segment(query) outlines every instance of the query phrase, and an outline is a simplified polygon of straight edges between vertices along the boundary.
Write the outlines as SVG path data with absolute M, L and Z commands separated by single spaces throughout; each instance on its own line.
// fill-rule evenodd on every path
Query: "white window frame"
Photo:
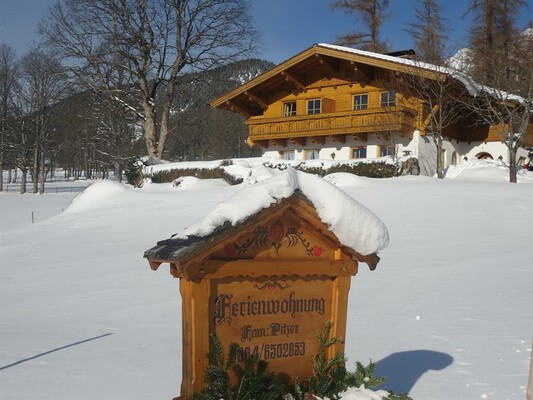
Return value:
M 306 103 L 307 105 L 307 114 L 310 115 L 321 114 L 322 112 L 322 99 L 320 98 L 315 98 L 311 99 L 308 99 Z M 314 103 L 312 108 L 310 108 L 310 103 L 312 102 Z M 317 109 L 316 105 L 316 103 L 317 101 L 319 105 Z M 310 112 L 311 109 L 314 112 Z
M 291 101 L 287 101 L 283 102 L 283 115 L 284 117 L 288 117 L 297 115 L 297 102 L 294 100 L 289 100 Z M 291 105 L 290 107 L 288 106 Z
M 353 110 L 363 110 L 368 109 L 369 101 L 369 94 L 367 93 L 361 93 L 359 94 L 354 94 L 353 97 L 352 102 L 353 106 Z M 357 105 L 355 99 L 358 98 L 363 99 L 363 97 L 366 97 L 366 103 L 363 103 L 361 100 L 359 104 L 358 103 Z
M 366 159 L 368 156 L 368 150 L 367 146 L 355 146 L 350 148 L 350 155 L 352 159 Z M 363 157 L 359 157 L 361 156 L 355 157 L 354 154 L 355 150 L 363 150 L 364 148 L 365 156 Z

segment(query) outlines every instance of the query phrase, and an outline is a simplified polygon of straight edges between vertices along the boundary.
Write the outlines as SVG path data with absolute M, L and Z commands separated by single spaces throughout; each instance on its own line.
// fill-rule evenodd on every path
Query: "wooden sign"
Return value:
M 218 335 L 226 349 L 231 342 L 237 342 L 241 348 L 238 359 L 243 360 L 253 354 L 258 354 L 260 358 L 268 363 L 270 369 L 290 381 L 297 377 L 304 378 L 309 375 L 311 365 L 311 357 L 318 352 L 318 343 L 314 335 L 323 329 L 327 320 L 331 318 L 330 314 L 332 299 L 332 281 L 328 276 L 312 278 L 308 277 L 303 278 L 297 277 L 272 279 L 267 277 L 253 280 L 242 278 L 235 279 L 229 278 L 213 281 L 209 305 L 210 332 Z
M 366 262 L 373 268 L 377 262 L 377 256 L 362 257 L 354 250 L 341 245 L 338 240 L 321 221 L 312 205 L 300 193 L 260 212 L 238 226 L 224 228 L 204 238 L 163 240 L 144 254 L 153 269 L 157 269 L 162 262 L 169 262 L 172 276 L 180 279 L 180 291 L 182 299 L 182 335 L 183 373 L 180 399 L 188 399 L 203 387 L 203 376 L 208 361 L 206 355 L 209 351 L 209 334 L 216 333 L 226 349 L 233 341 L 241 347 L 238 357 L 243 360 L 255 353 L 268 363 L 268 368 L 288 383 L 298 377 L 302 380 L 312 374 L 312 357 L 320 351 L 316 334 L 324 328 L 328 320 L 332 322 L 331 336 L 341 337 L 345 335 L 348 293 L 351 277 L 357 273 L 358 259 Z M 342 342 L 329 349 L 331 357 L 335 352 L 344 350 Z

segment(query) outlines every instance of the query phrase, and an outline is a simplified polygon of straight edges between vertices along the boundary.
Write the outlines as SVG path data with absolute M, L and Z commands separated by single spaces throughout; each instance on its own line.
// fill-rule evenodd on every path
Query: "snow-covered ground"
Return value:
M 194 223 L 246 185 L 230 186 L 220 180 L 185 179 L 183 185 L 151 184 L 136 190 L 111 182 L 97 182 L 66 207 L 75 194 L 20 195 L 0 193 L 0 398 L 9 400 L 132 399 L 168 399 L 179 394 L 181 371 L 180 301 L 177 281 L 162 269 L 153 273 L 141 254 L 156 243 Z M 448 174 L 455 179 L 438 180 L 426 177 L 407 177 L 377 180 L 339 173 L 326 178 L 374 212 L 386 224 L 390 237 L 389 246 L 380 252 L 381 262 L 373 273 L 362 265 L 350 291 L 346 351 L 352 367 L 355 360 L 378 362 L 378 374 L 388 376 L 388 387 L 398 392 L 409 391 L 414 400 L 485 399 L 524 399 L 533 334 L 533 272 L 532 266 L 533 173 L 522 173 L 517 184 L 505 183 L 506 172 L 494 165 L 472 166 Z M 36 224 L 31 224 L 31 210 L 36 216 Z

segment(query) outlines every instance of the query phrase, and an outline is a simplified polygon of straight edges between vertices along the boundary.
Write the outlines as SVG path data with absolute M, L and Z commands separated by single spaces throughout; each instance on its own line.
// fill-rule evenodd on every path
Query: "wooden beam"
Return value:
M 249 97 L 247 98 L 252 101 L 254 101 L 259 104 L 260 107 L 264 110 L 265 110 L 268 108 L 268 104 L 266 101 L 256 94 L 255 94 L 250 91 L 245 91 L 245 95 Z
M 287 82 L 291 82 L 292 83 L 300 89 L 305 89 L 305 85 L 303 82 L 302 78 L 301 78 L 295 74 L 286 70 L 281 72 L 281 74 L 285 79 Z
M 331 135 L 330 138 L 333 142 L 341 143 L 342 144 L 346 142 L 346 135 L 342 134 L 337 134 L 339 135 Z
M 368 66 L 354 62 L 355 61 L 350 61 L 350 64 L 354 70 L 355 71 L 359 71 L 359 72 L 361 76 L 361 81 L 362 87 L 366 86 L 372 79 L 373 73 L 372 75 L 372 71 Z
M 294 144 L 302 146 L 305 146 L 306 144 L 306 137 L 294 137 L 289 140 Z
M 358 141 L 365 142 L 367 141 L 367 136 L 369 136 L 365 133 L 355 133 L 351 135 L 353 138 L 353 139 Z
M 287 143 L 287 139 L 272 139 L 272 143 L 275 145 L 282 147 L 286 147 Z
M 312 143 L 323 144 L 321 145 L 325 144 L 325 141 L 326 137 L 324 136 L 311 136 L 309 138 Z
M 336 72 L 338 69 L 338 62 L 337 62 L 329 57 L 325 57 L 317 53 L 315 55 L 321 65 L 325 65 L 330 71 L 331 72 Z
M 254 145 L 263 148 L 267 148 L 269 144 L 269 140 L 252 140 L 248 139 L 249 143 L 251 143 L 251 145 Z
M 150 266 L 153 271 L 157 270 L 158 268 L 162 263 L 161 261 L 149 260 L 148 261 Z
M 221 261 L 217 260 L 206 260 L 191 267 L 191 279 L 205 280 L 206 275 L 209 279 L 218 278 L 222 278 L 230 276 L 246 276 L 250 277 L 271 276 L 278 276 L 286 273 L 288 263 L 295 264 L 295 270 L 298 269 L 298 276 L 323 275 L 325 270 L 330 277 L 342 276 L 355 276 L 358 271 L 358 266 L 355 260 L 321 260 L 320 261 L 310 260 L 305 262 L 305 268 L 296 268 L 297 263 L 293 262 L 283 262 L 271 260 L 254 260 L 254 268 L 249 268 L 250 260 Z M 366 257 L 373 256 L 374 254 Z
M 229 110 L 238 112 L 242 114 L 247 118 L 249 118 L 251 115 L 248 111 L 241 107 L 236 104 L 230 100 L 229 99 L 226 103 L 229 109 Z
M 430 111 L 425 119 L 422 124 L 421 130 L 425 132 L 425 131 L 431 120 L 432 114 L 434 115 L 434 114 L 438 112 L 440 106 L 438 105 L 440 104 L 436 104 L 433 108 L 432 111 Z

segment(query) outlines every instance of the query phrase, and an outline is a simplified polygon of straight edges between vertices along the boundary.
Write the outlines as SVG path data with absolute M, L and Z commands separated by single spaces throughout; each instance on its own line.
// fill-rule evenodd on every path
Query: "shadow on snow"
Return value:
M 98 339 L 108 336 L 112 335 L 114 333 L 108 333 L 102 335 L 91 338 L 73 343 L 57 348 L 48 351 L 25 359 L 20 360 L 11 364 L 0 367 L 0 370 L 2 370 L 21 364 L 25 362 L 30 361 L 57 351 L 63 350 L 67 348 L 75 346 L 92 341 Z
M 379 388 L 392 390 L 396 393 L 408 393 L 415 385 L 418 380 L 429 370 L 443 370 L 452 364 L 454 359 L 449 354 L 428 350 L 414 350 L 394 353 L 377 362 L 376 371 L 375 376 L 382 376 L 386 378 L 385 383 Z

